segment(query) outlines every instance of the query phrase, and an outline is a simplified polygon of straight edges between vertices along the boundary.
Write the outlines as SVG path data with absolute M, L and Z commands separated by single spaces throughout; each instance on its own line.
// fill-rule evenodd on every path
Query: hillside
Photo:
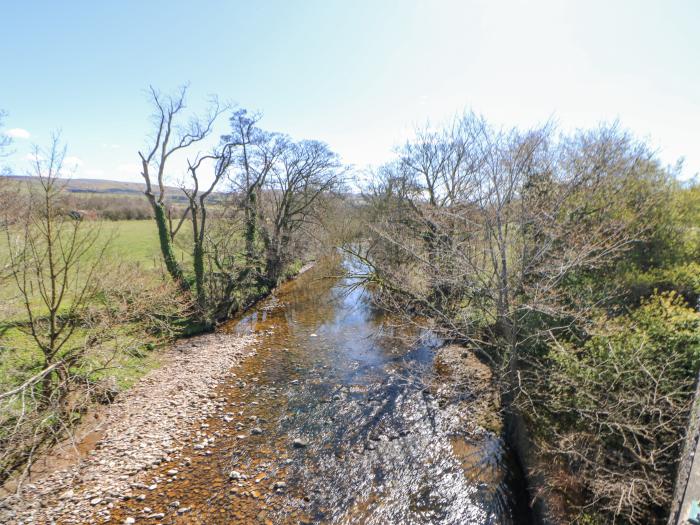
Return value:
M 67 192 L 79 194 L 115 195 L 138 196 L 142 196 L 145 189 L 145 184 L 143 183 L 116 181 L 84 178 L 71 178 L 66 180 L 66 184 L 65 188 Z M 184 200 L 181 189 L 173 186 L 166 186 L 166 191 L 171 199 L 177 201 Z M 9 175 L 9 179 L 20 181 L 32 181 L 36 177 Z

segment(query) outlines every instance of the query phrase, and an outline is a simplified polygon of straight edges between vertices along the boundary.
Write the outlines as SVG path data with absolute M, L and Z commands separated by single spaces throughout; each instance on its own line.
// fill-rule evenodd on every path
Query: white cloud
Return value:
M 73 156 L 68 156 L 64 158 L 63 163 L 64 167 L 68 168 L 69 169 L 76 169 L 84 164 L 84 162 L 80 158 Z
M 142 166 L 136 163 L 128 163 L 126 164 L 122 164 L 117 167 L 117 171 L 121 174 L 139 176 L 141 172 Z
M 25 160 L 29 161 L 33 163 L 38 161 L 40 162 L 45 160 L 45 159 L 42 155 L 38 154 L 35 152 L 31 153 L 29 153 L 25 156 Z
M 29 139 L 31 135 L 28 131 L 22 128 L 12 128 L 5 131 L 3 134 L 12 138 L 21 139 Z
M 85 169 L 83 174 L 87 177 L 92 178 L 99 178 L 103 176 L 104 174 L 104 170 L 100 169 Z

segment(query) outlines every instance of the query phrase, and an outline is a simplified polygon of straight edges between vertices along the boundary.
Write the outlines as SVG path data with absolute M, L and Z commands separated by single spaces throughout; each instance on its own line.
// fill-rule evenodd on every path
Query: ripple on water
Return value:
M 307 272 L 296 283 L 289 283 L 244 318 L 225 327 L 234 333 L 255 332 L 261 337 L 256 356 L 248 358 L 217 393 L 221 408 L 202 433 L 215 440 L 202 450 L 187 448 L 182 453 L 193 461 L 161 494 L 148 495 L 149 502 L 127 502 L 128 511 L 142 512 L 142 507 L 165 508 L 174 500 L 194 511 L 182 516 L 168 510 L 162 523 L 227 523 L 231 521 L 273 523 L 409 524 L 526 523 L 526 519 L 515 516 L 504 449 L 499 438 L 479 423 L 484 404 L 474 403 L 481 395 L 436 387 L 435 350 L 441 342 L 429 332 L 398 327 L 370 306 L 366 293 L 345 280 L 318 279 L 319 273 Z M 127 515 L 117 508 L 115 518 Z M 232 469 L 241 477 L 230 478 Z

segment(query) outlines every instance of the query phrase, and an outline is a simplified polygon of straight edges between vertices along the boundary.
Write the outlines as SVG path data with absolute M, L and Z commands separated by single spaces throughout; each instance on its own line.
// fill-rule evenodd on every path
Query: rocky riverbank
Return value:
M 171 463 L 186 464 L 179 453 L 198 427 L 197 423 L 205 420 L 216 412 L 218 407 L 213 395 L 214 389 L 228 377 L 230 370 L 244 358 L 254 354 L 252 336 L 214 333 L 179 342 L 166 352 L 164 366 L 150 372 L 131 389 L 119 397 L 99 418 L 100 422 L 78 443 L 63 444 L 39 463 L 46 474 L 32 476 L 17 494 L 5 498 L 0 507 L 0 522 L 15 525 L 30 523 L 98 523 L 110 521 L 111 510 L 117 501 L 130 498 L 143 498 L 159 484 L 144 485 L 136 481 L 141 473 Z M 66 465 L 66 457 L 74 457 L 73 461 Z M 154 508 L 153 517 L 157 518 L 158 511 Z
M 469 433 L 476 435 L 481 435 L 485 433 L 500 435 L 503 429 L 503 423 L 500 411 L 500 399 L 498 390 L 493 381 L 492 372 L 488 365 L 479 360 L 473 351 L 461 346 L 452 344 L 442 347 L 437 354 L 435 361 L 436 376 L 431 386 L 435 391 L 436 396 L 444 403 L 457 400 L 458 410 L 471 416 L 466 423 Z
M 395 327 L 385 315 L 372 308 L 362 290 L 311 275 L 283 286 L 241 319 L 221 328 L 226 331 L 181 342 L 170 351 L 169 364 L 151 373 L 109 408 L 101 430 L 92 434 L 82 461 L 33 478 L 0 514 L 1 523 L 215 524 L 234 523 L 286 524 L 335 523 L 379 525 L 386 523 L 523 523 L 513 497 L 499 411 L 499 397 L 490 370 L 470 350 L 454 345 L 439 348 L 439 340 L 409 327 Z

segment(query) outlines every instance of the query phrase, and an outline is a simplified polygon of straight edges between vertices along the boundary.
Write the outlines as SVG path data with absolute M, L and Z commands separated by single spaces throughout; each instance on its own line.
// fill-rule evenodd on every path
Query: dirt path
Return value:
M 150 470 L 181 461 L 181 449 L 190 441 L 199 421 L 205 420 L 218 409 L 212 392 L 242 359 L 254 353 L 254 337 L 216 333 L 178 342 L 165 354 L 166 364 L 150 373 L 109 407 L 100 428 L 94 432 L 79 446 L 86 455 L 78 461 L 25 484 L 18 497 L 8 498 L 0 510 L 0 523 L 16 524 L 35 523 L 99 523 L 111 520 L 111 510 L 116 502 L 136 495 L 140 488 L 134 485 L 134 480 Z M 47 460 L 59 465 L 66 462 L 64 456 L 75 456 L 75 449 L 58 450 Z M 156 489 L 152 484 L 142 489 L 147 493 Z

